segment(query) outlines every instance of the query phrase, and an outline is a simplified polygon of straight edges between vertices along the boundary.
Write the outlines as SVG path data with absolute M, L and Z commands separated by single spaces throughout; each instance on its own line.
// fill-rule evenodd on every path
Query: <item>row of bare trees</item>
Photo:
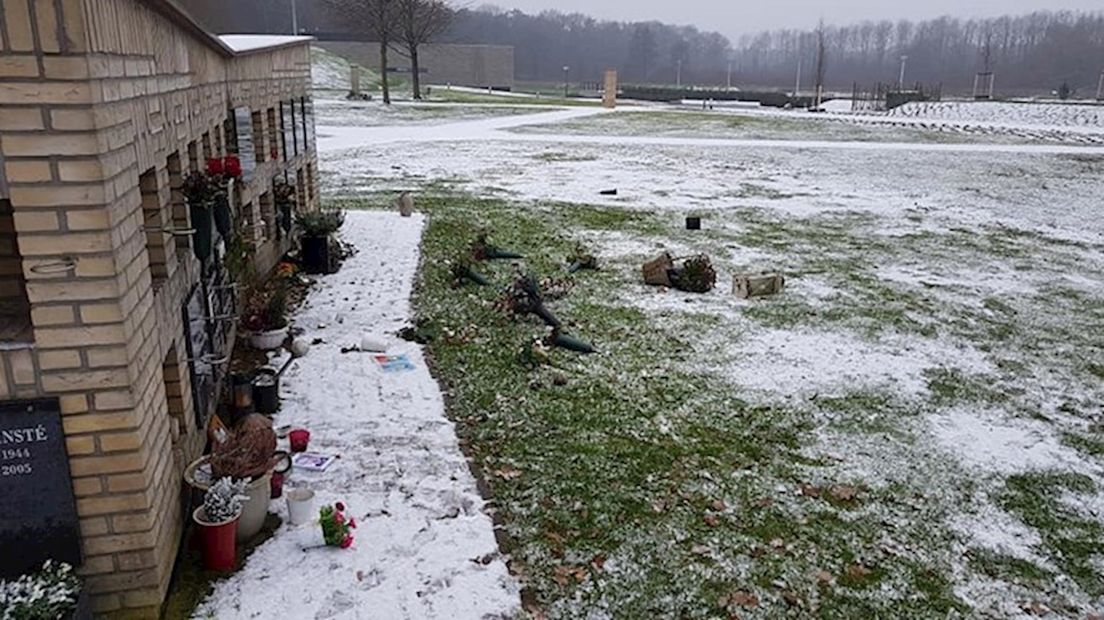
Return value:
M 420 76 L 419 49 L 445 32 L 451 26 L 455 13 L 445 0 L 325 0 L 325 4 L 335 16 L 342 19 L 347 29 L 371 35 L 379 43 L 382 96 L 385 104 L 391 104 L 388 53 L 393 50 L 409 56 L 411 63 L 413 94 L 415 99 L 422 99 Z
M 868 21 L 848 25 L 823 27 L 815 31 L 779 30 L 746 35 L 738 40 L 733 54 L 733 71 L 740 84 L 782 86 L 794 83 L 796 66 L 804 67 L 803 83 L 811 82 L 810 68 L 814 66 L 819 40 L 824 39 L 831 65 L 827 77 L 828 87 L 848 89 L 853 82 L 867 85 L 877 81 L 897 83 L 904 63 L 906 82 L 942 83 L 950 89 L 969 90 L 976 72 L 996 72 L 999 88 L 1010 93 L 1029 93 L 1051 90 L 1064 83 L 1089 95 L 1094 93 L 1104 62 L 1104 13 L 1044 12 L 980 19 L 941 18 L 917 22 Z

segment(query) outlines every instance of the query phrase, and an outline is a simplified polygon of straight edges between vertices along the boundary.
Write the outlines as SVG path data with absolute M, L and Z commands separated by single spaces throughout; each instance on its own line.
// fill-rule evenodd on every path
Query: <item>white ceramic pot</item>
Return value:
M 289 520 L 292 525 L 303 525 L 312 521 L 314 517 L 314 492 L 306 488 L 295 488 L 285 492 L 288 508 Z
M 255 332 L 250 335 L 250 344 L 254 349 L 266 351 L 277 349 L 282 346 L 288 335 L 288 329 L 286 326 L 280 329 L 260 332 Z
M 237 541 L 242 542 L 247 541 L 257 534 L 262 529 L 267 515 L 271 497 L 271 478 L 272 472 L 270 469 L 265 475 L 254 480 L 247 485 L 246 492 L 249 500 L 243 501 L 242 512 L 237 532 Z

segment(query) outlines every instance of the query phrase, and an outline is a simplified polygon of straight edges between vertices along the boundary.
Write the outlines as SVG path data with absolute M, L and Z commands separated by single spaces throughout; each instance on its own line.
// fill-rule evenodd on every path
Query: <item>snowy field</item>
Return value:
M 889 112 L 891 116 L 937 120 L 964 121 L 1051 127 L 1080 127 L 1100 129 L 1104 127 L 1104 105 L 1069 103 L 1034 103 L 974 102 L 916 102 L 907 104 Z
M 424 125 L 375 126 L 347 121 L 362 105 L 330 103 L 319 120 L 320 168 L 327 198 L 387 209 L 396 190 L 415 190 L 431 217 L 422 303 L 456 303 L 438 312 L 442 320 L 470 320 L 472 353 L 441 360 L 446 378 L 459 382 L 452 410 L 481 470 L 494 472 L 496 517 L 503 519 L 522 585 L 548 617 L 890 617 L 1069 617 L 1104 612 L 1104 207 L 1104 148 L 1087 146 L 1079 136 L 1101 132 L 1100 123 L 1057 120 L 1014 106 L 946 120 L 983 128 L 975 136 L 930 136 L 937 125 L 841 132 L 847 121 L 754 114 L 754 126 L 717 131 L 716 121 L 681 112 L 540 111 Z M 440 252 L 479 223 L 513 243 L 584 243 L 600 256 L 604 271 L 562 304 L 567 313 L 595 315 L 572 326 L 593 337 L 602 354 L 568 362 L 572 384 L 621 387 L 612 412 L 647 411 L 647 418 L 606 419 L 598 407 L 590 424 L 570 431 L 578 442 L 617 437 L 600 451 L 561 441 L 565 431 L 541 416 L 563 405 L 556 396 L 504 384 L 480 391 L 497 373 L 483 368 L 511 357 L 482 350 L 498 323 L 485 317 L 488 300 L 433 287 Z M 710 254 L 719 272 L 717 290 L 701 296 L 662 291 L 639 284 L 639 264 L 662 251 Z M 379 272 L 371 282 L 353 271 L 347 287 L 312 301 L 306 321 L 334 323 L 332 305 L 346 290 L 370 299 L 410 273 Z M 775 298 L 741 302 L 728 291 L 734 272 L 782 270 L 788 288 Z M 634 451 L 613 462 L 602 460 L 625 439 L 678 457 L 638 478 Z M 470 613 L 433 602 L 395 617 L 471 617 L 502 612 L 499 603 Z M 392 231 L 353 220 L 347 235 L 366 255 Z M 365 536 L 359 562 L 376 562 L 386 586 L 389 569 L 372 546 L 402 546 Z M 648 383 L 672 376 L 696 389 L 655 394 Z M 394 449 L 367 426 L 359 431 L 386 463 Z M 247 607 L 244 591 L 227 586 L 213 600 Z M 1042 124 L 1046 139 L 1016 137 L 1008 127 Z M 355 611 L 338 596 L 333 617 L 392 617 Z M 703 215 L 703 232 L 681 230 L 684 215 Z M 461 553 L 427 557 L 432 567 L 460 561 Z M 379 502 L 377 480 L 360 491 L 369 505 Z M 308 400 L 306 367 L 293 380 Z M 374 601 L 352 582 L 354 602 Z M 622 472 L 609 480 L 593 462 Z

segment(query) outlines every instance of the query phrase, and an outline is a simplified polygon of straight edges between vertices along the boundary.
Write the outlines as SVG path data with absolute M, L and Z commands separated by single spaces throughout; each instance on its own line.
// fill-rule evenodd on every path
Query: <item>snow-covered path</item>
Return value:
M 412 315 L 409 300 L 418 263 L 423 217 L 403 218 L 391 213 L 350 212 L 343 233 L 359 250 L 336 275 L 323 277 L 293 321 L 311 339 L 324 339 L 286 373 L 282 388 L 283 408 L 275 424 L 307 428 L 311 433 L 310 450 L 341 455 L 328 471 L 317 475 L 295 471 L 287 484 L 307 486 L 317 492 L 316 505 L 343 501 L 358 522 L 355 546 L 347 550 L 324 548 L 301 550 L 302 542 L 316 526 L 287 526 L 285 499 L 274 500 L 271 509 L 285 518 L 285 524 L 251 556 L 243 569 L 220 584 L 197 611 L 197 617 L 232 618 L 326 618 L 392 620 L 421 618 L 479 619 L 512 617 L 520 602 L 517 584 L 498 553 L 492 524 L 458 444 L 453 424 L 445 417 L 442 394 L 428 371 L 421 349 L 392 335 Z M 340 348 L 359 344 L 367 333 L 389 345 L 389 354 L 406 354 L 416 368 L 410 372 L 384 373 L 370 353 L 341 353 Z

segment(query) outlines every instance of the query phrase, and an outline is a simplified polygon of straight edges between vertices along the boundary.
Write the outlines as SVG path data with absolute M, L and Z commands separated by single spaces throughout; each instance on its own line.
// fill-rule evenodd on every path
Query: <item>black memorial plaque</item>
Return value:
M 55 398 L 33 401 L 0 402 L 0 559 L 0 578 L 9 579 L 38 569 L 47 560 L 62 561 L 78 567 L 81 562 L 79 525 L 61 422 L 59 403 Z

